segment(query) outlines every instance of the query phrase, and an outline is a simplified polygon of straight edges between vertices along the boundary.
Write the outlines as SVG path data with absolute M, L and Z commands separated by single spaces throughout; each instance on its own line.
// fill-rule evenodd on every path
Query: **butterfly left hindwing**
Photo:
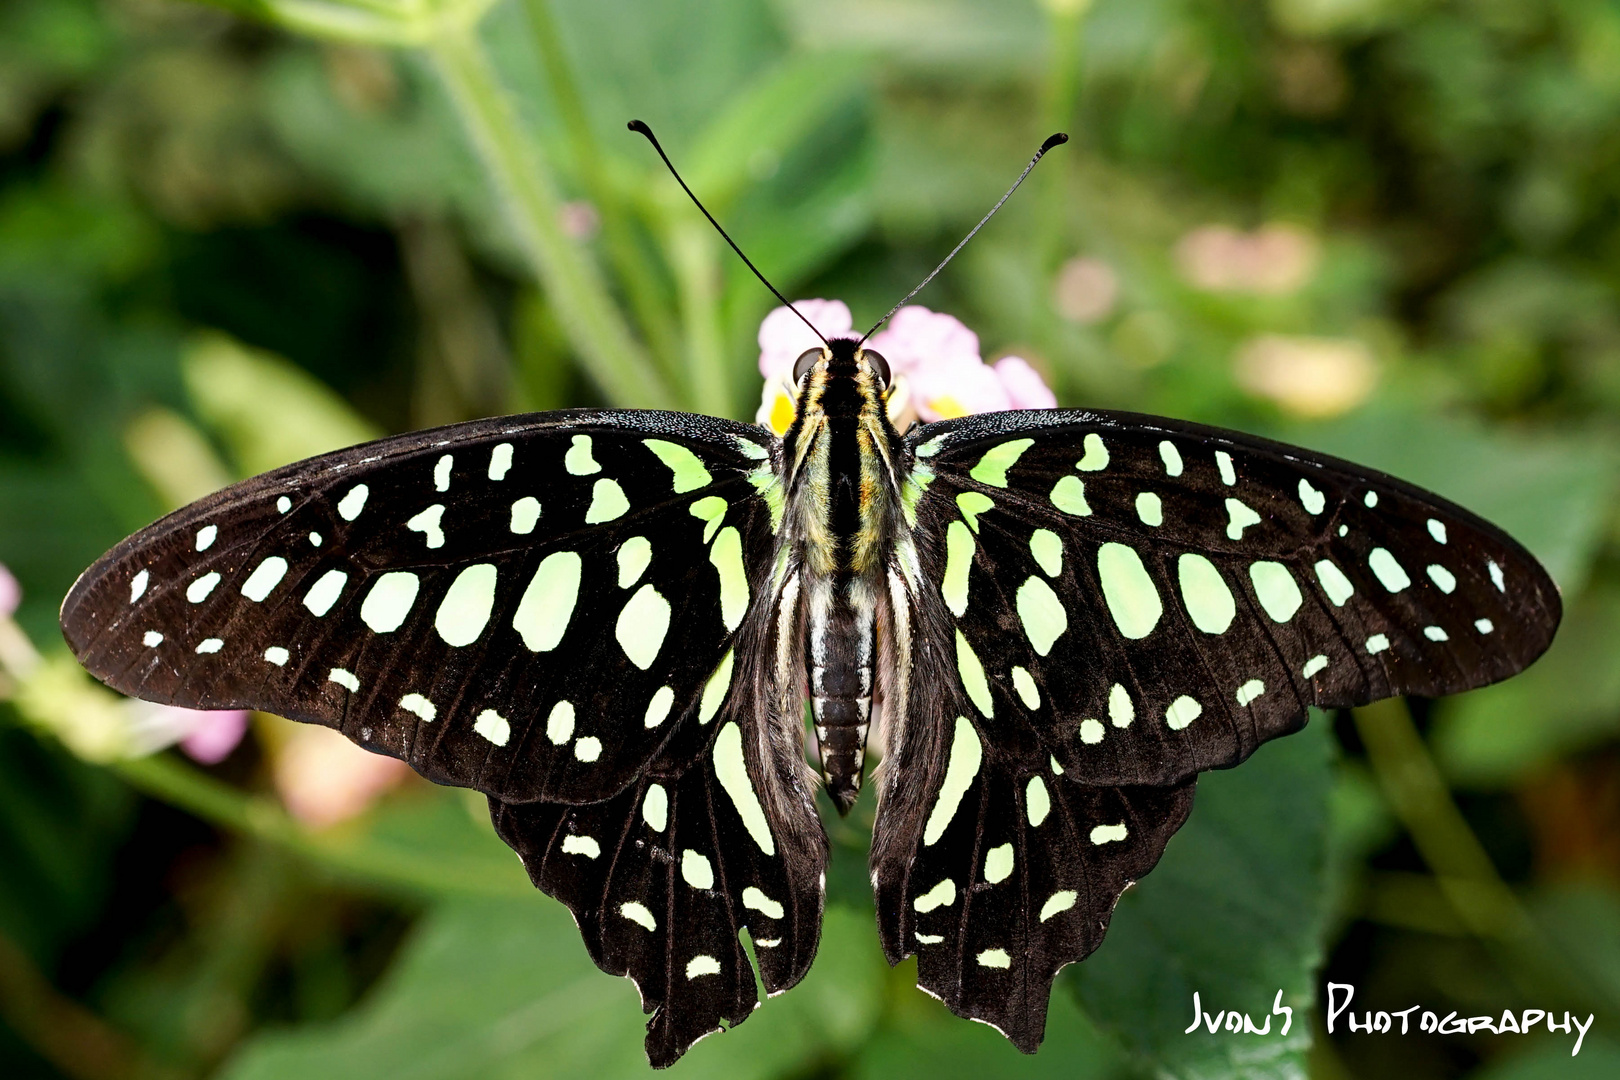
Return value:
M 402 758 L 430 779 L 484 791 L 500 834 L 522 855 L 537 884 L 572 907 L 594 958 L 608 971 L 634 976 L 650 1009 L 648 1055 L 667 1065 L 702 1035 L 745 1018 L 755 1000 L 754 977 L 736 933 L 749 927 L 767 989 L 786 989 L 805 974 L 819 937 L 825 843 L 800 757 L 785 758 L 778 670 L 759 662 L 776 606 L 752 602 L 770 583 L 780 506 L 767 438 L 756 428 L 684 413 L 580 411 L 470 423 L 381 441 L 307 461 L 238 484 L 173 514 L 126 540 L 82 576 L 62 606 L 63 632 L 84 666 L 115 689 L 153 701 L 195 708 L 254 708 L 334 727 L 365 747 Z

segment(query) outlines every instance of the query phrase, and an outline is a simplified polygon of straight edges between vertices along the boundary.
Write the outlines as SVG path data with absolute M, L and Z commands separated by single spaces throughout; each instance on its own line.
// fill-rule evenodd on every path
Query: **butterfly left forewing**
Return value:
M 753 482 L 769 472 L 769 450 L 744 426 L 676 413 L 581 412 L 483 421 L 395 438 L 302 462 L 225 489 L 135 534 L 86 572 L 63 603 L 63 632 L 85 666 L 116 689 L 150 700 L 197 708 L 250 707 L 335 727 L 367 747 L 405 759 L 430 778 L 510 799 L 593 799 L 612 795 L 673 738 L 690 757 L 702 750 L 687 721 L 709 684 L 726 673 L 729 645 L 768 569 L 774 544 L 772 511 Z

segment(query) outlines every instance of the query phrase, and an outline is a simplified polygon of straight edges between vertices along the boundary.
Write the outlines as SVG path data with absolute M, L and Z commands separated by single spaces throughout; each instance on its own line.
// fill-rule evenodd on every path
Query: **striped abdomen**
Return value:
M 872 592 L 866 580 L 847 574 L 836 574 L 813 583 L 809 596 L 806 626 L 812 711 L 818 739 L 823 774 L 829 793 L 842 814 L 857 797 L 861 784 L 874 681 L 874 647 L 875 613 Z

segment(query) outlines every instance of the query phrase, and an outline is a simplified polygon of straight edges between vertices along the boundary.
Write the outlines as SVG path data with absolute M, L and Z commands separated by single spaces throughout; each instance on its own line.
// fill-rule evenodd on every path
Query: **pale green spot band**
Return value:
M 1195 627 L 1206 634 L 1222 634 L 1230 627 L 1236 612 L 1235 599 L 1218 570 L 1208 558 L 1198 553 L 1185 553 L 1178 558 L 1178 580 L 1184 603 Z
M 1026 438 L 1014 440 L 1000 444 L 988 450 L 968 474 L 974 479 L 984 484 L 1003 488 L 1007 487 L 1007 472 L 1033 443 L 1033 439 Z
M 648 439 L 643 442 L 673 473 L 673 491 L 678 494 L 698 489 L 712 482 L 712 476 L 695 453 L 685 446 L 662 440 Z
M 709 557 L 719 577 L 721 617 L 727 631 L 735 631 L 746 613 L 751 595 L 743 560 L 740 534 L 734 526 L 727 526 L 720 531 L 712 546 Z
M 948 525 L 946 539 L 946 568 L 941 584 L 941 593 L 948 607 L 959 619 L 967 609 L 969 585 L 969 575 L 975 549 L 974 538 L 965 523 L 954 519 Z
M 763 853 L 769 857 L 775 854 L 774 840 L 762 808 L 747 771 L 742 746 L 741 731 L 735 723 L 727 722 L 719 731 L 713 749 L 715 775 L 741 817 L 744 827 Z
M 1110 542 L 1102 545 L 1098 550 L 1097 563 L 1105 600 L 1121 634 L 1130 639 L 1143 639 L 1154 630 L 1162 614 L 1162 603 L 1156 588 L 1136 551 L 1126 545 Z
M 982 762 L 982 745 L 972 723 L 964 717 L 957 717 L 945 775 L 934 805 L 926 822 L 923 840 L 924 845 L 930 846 L 938 842 L 951 822 L 963 798 L 977 775 Z M 954 886 L 950 898 L 947 904 L 954 900 Z
M 960 513 L 970 527 L 975 533 L 979 531 L 978 515 L 994 509 L 995 505 L 994 501 L 982 493 L 970 491 L 959 494 L 956 499 Z
M 993 703 L 983 667 L 961 631 L 956 630 L 956 657 L 962 685 L 975 706 L 987 719 L 993 716 Z
M 714 718 L 725 698 L 731 683 L 735 658 L 734 650 L 728 650 L 705 685 L 700 701 L 699 718 L 700 724 L 707 724 Z

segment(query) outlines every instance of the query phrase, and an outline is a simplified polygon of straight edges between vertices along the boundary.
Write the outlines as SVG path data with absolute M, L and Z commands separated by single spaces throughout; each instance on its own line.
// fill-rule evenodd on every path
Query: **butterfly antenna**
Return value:
M 830 346 L 825 337 L 805 316 L 772 285 L 730 237 L 681 177 L 648 125 L 637 118 L 627 124 L 628 129 L 644 136 L 651 144 L 675 179 L 697 207 L 753 273 L 780 302 L 794 312 L 824 344 Z
M 1013 194 L 1036 165 L 1049 150 L 1068 141 L 1068 134 L 1058 132 L 1047 138 L 1012 185 L 990 210 L 932 271 L 863 336 L 861 344 L 868 339 L 940 273 L 947 265 Z

